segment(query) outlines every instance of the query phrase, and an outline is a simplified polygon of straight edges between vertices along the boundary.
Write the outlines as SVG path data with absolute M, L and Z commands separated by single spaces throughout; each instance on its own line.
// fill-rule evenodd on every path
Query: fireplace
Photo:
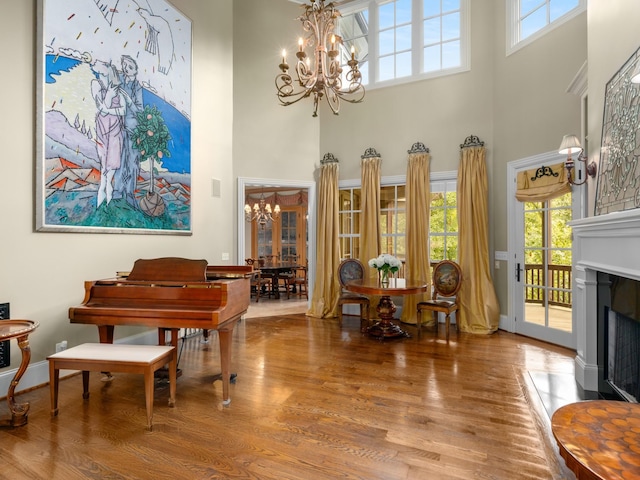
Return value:
M 640 283 L 640 256 L 637 252 L 640 241 L 640 208 L 627 211 L 589 217 L 571 222 L 574 240 L 574 311 L 576 339 L 575 376 L 578 385 L 587 392 L 599 392 L 601 396 L 614 395 L 633 401 L 638 398 L 638 378 L 633 381 L 624 380 L 620 371 L 613 371 L 627 365 L 622 371 L 630 378 L 634 376 L 629 366 L 634 356 L 636 364 L 640 355 L 625 343 L 632 331 L 640 328 L 640 318 L 635 305 L 640 305 L 640 291 L 637 287 Z M 627 359 L 615 356 L 618 348 L 623 348 L 617 355 L 627 355 Z
M 640 282 L 620 276 L 599 272 L 598 277 L 598 365 L 603 366 L 599 370 L 598 390 L 600 395 L 606 398 L 612 397 L 637 403 L 640 398 L 640 312 L 638 308 L 640 304 Z

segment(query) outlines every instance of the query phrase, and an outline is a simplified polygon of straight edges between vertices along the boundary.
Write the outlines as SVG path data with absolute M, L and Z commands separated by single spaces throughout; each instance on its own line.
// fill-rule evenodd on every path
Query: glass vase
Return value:
M 380 283 L 382 287 L 388 287 L 389 285 L 389 274 L 390 272 L 386 270 L 380 270 Z

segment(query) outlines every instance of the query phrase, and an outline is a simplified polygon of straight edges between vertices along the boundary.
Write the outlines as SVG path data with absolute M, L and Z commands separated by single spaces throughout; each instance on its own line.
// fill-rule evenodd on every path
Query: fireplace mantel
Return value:
M 640 208 L 581 219 L 570 223 L 573 230 L 574 283 L 574 307 L 573 311 L 576 336 L 575 376 L 577 381 L 585 391 L 598 391 L 597 326 L 597 273 L 602 272 L 614 274 L 640 281 Z

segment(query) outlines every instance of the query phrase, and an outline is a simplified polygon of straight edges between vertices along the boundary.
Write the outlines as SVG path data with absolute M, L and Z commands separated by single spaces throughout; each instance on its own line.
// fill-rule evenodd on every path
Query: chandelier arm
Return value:
M 339 113 L 341 95 L 332 88 L 325 87 L 325 93 L 328 105 L 335 116 Z
M 275 82 L 277 91 L 277 97 L 284 106 L 293 104 L 309 95 L 309 91 L 306 90 L 296 91 L 293 81 L 290 75 L 286 74 L 277 75 Z M 284 100 L 289 98 L 293 100 Z
M 305 61 L 299 60 L 296 65 L 296 73 L 300 86 L 307 89 L 312 89 L 317 82 L 317 68 L 313 71 L 309 71 Z
M 305 98 L 309 97 L 311 94 L 311 90 L 302 90 L 293 94 L 281 95 L 279 92 L 277 95 L 280 102 L 283 106 L 286 106 L 294 104 Z

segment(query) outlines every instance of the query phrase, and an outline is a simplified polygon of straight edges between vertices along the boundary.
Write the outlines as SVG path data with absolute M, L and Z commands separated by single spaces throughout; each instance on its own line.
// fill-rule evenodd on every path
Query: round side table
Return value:
M 371 335 L 380 339 L 400 337 L 410 337 L 410 334 L 392 322 L 396 308 L 391 296 L 400 296 L 423 293 L 427 291 L 427 284 L 407 284 L 404 279 L 391 279 L 389 285 L 384 286 L 377 280 L 363 279 L 359 279 L 346 283 L 346 289 L 353 292 L 368 295 L 381 295 L 379 303 L 376 309 L 380 320 L 368 328 L 367 332 Z
M 0 420 L 0 427 L 11 427 L 22 426 L 27 423 L 27 416 L 29 409 L 29 403 L 18 404 L 15 400 L 15 390 L 20 380 L 27 368 L 31 357 L 31 353 L 28 338 L 29 334 L 39 326 L 39 323 L 31 320 L 5 320 L 0 322 L 0 341 L 3 341 L 15 338 L 22 353 L 22 358 L 21 363 L 10 385 L 7 395 L 7 401 L 11 415 L 10 419 Z

